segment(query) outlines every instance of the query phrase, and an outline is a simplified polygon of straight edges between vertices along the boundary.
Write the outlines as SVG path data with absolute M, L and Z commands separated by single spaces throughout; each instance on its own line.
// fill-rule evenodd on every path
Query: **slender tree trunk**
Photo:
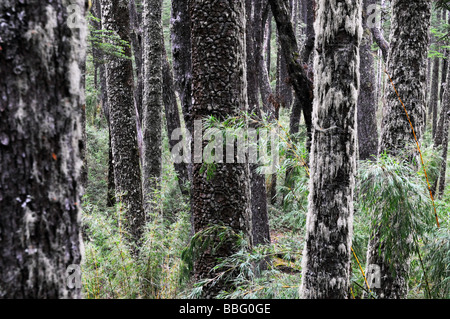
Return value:
M 194 119 L 199 120 L 212 115 L 221 120 L 231 116 L 238 116 L 241 111 L 247 109 L 246 66 L 245 41 L 245 7 L 242 1 L 214 2 L 199 0 L 191 0 L 192 35 L 193 105 Z M 201 163 L 196 156 L 193 170 L 192 207 L 194 219 L 194 228 L 196 233 L 214 225 L 227 226 L 235 232 L 250 235 L 251 219 L 248 164 L 232 163 L 214 163 L 213 176 L 209 176 L 205 167 L 206 163 Z M 194 278 L 198 280 L 217 275 L 212 269 L 217 263 L 218 259 L 229 256 L 238 249 L 231 239 L 226 238 L 218 249 L 209 249 L 202 251 L 199 257 L 194 261 Z M 203 297 L 210 298 L 216 296 L 218 292 L 227 287 L 228 283 L 219 280 L 214 286 L 208 285 L 203 289 Z M 217 244 L 220 239 L 216 237 L 212 240 Z
M 372 40 L 372 36 L 367 26 L 367 9 L 368 1 L 364 0 L 363 19 L 363 35 L 360 52 L 360 68 L 361 86 L 358 101 L 358 108 L 357 112 L 358 124 L 359 158 L 361 160 L 366 160 L 372 158 L 376 158 L 378 149 L 378 134 L 376 116 L 377 104 L 375 88 L 376 88 L 376 82 L 374 66 L 374 61 L 371 50 Z
M 192 106 L 192 73 L 191 50 L 191 19 L 189 9 L 189 1 L 172 1 L 171 37 L 172 43 L 172 48 L 173 66 L 175 85 L 180 97 L 186 127 L 189 132 L 193 133 Z
M 308 134 L 307 146 L 309 147 L 311 139 L 312 125 L 312 103 L 313 99 L 312 82 L 309 80 L 299 55 L 298 46 L 293 27 L 289 16 L 289 12 L 285 2 L 281 0 L 269 0 L 273 14 L 275 18 L 279 36 L 279 40 L 282 48 L 282 52 L 285 54 L 287 63 L 290 80 L 298 100 L 302 102 L 302 107 Z
M 86 26 L 84 15 L 84 1 L 75 1 L 71 4 L 77 8 L 80 15 L 70 16 L 64 1 L 1 1 L 0 6 L 0 96 L 0 298 L 27 299 L 79 298 L 81 289 L 69 289 L 67 283 L 67 266 L 80 264 L 83 250 L 80 232 L 80 192 L 81 154 L 83 147 L 81 120 L 84 97 L 81 68 L 85 58 Z
M 254 114 L 261 120 L 261 113 L 259 99 L 259 82 L 258 80 L 260 71 L 265 71 L 261 61 L 262 57 L 262 47 L 263 41 L 262 30 L 263 26 L 262 21 L 262 10 L 261 1 L 251 0 L 246 0 L 246 40 L 247 74 L 248 112 Z M 270 243 L 270 238 L 267 205 L 267 196 L 265 180 L 265 176 L 257 172 L 258 165 L 249 163 L 250 169 L 251 200 L 252 222 L 252 237 L 254 245 L 265 244 Z M 251 125 L 255 129 L 259 125 Z
M 415 1 L 396 0 L 392 1 L 392 21 L 387 71 L 406 108 L 419 141 L 423 135 L 426 107 L 425 98 L 428 44 L 428 32 L 430 23 L 431 3 L 426 0 Z M 385 260 L 383 252 L 384 247 L 380 245 L 380 227 L 387 227 L 382 225 L 374 229 L 369 242 L 366 265 L 379 265 L 381 273 L 381 288 L 371 288 L 380 298 L 405 298 L 408 291 L 407 283 L 408 273 L 408 261 L 397 259 L 394 251 L 390 261 Z M 414 136 L 402 105 L 390 82 L 387 91 L 387 105 L 384 114 L 379 153 L 386 151 L 392 155 L 396 155 L 405 150 L 407 146 L 412 145 L 412 154 L 416 154 Z M 414 81 L 409 80 L 414 77 Z
M 357 150 L 356 112 L 359 84 L 359 48 L 361 36 L 361 0 L 343 3 L 335 0 L 318 0 L 315 50 L 317 54 L 314 67 L 316 84 L 314 91 L 315 95 L 313 117 L 315 123 L 311 155 L 311 172 L 306 241 L 302 263 L 303 269 L 300 296 L 308 299 L 325 298 L 346 298 L 349 290 L 350 262 L 353 227 L 353 195 L 355 183 Z
M 143 114 L 143 136 L 144 140 L 143 155 L 143 181 L 144 203 L 145 210 L 148 214 L 155 205 L 155 198 L 154 193 L 160 189 L 160 182 L 162 171 L 162 111 L 163 107 L 162 92 L 162 60 L 164 49 L 163 45 L 162 14 L 162 0 L 144 0 L 143 4 L 144 36 L 144 79 Z
M 428 112 L 428 116 L 432 121 L 432 136 L 434 136 L 436 132 L 437 120 L 438 107 L 439 95 L 439 89 L 441 81 L 440 77 L 440 73 L 441 59 L 438 57 L 434 57 L 432 60 L 433 64 L 432 70 L 430 100 Z M 435 36 L 434 43 L 437 47 L 439 45 L 438 40 Z M 438 13 L 437 21 L 440 21 L 440 14 Z
M 145 219 L 142 200 L 142 187 L 137 138 L 135 111 L 133 96 L 133 74 L 130 48 L 125 46 L 124 53 L 127 58 L 120 58 L 112 55 L 107 58 L 106 71 L 106 78 L 108 94 L 112 156 L 114 163 L 114 178 L 116 194 L 116 201 L 123 204 L 126 220 L 126 228 L 128 232 L 130 244 L 133 252 L 137 253 L 141 240 Z M 102 23 L 105 30 L 115 33 L 121 40 L 130 42 L 130 27 L 128 6 L 121 2 L 102 0 Z
M 433 186 L 432 191 L 434 195 L 438 189 L 440 198 L 443 196 L 446 178 L 447 157 L 448 147 L 448 130 L 450 119 L 450 82 L 449 75 L 450 77 L 450 72 L 446 72 L 447 75 L 445 91 L 443 97 L 442 106 L 437 127 L 436 132 L 434 136 L 434 147 L 436 150 L 442 147 L 442 159 L 440 172 Z M 450 63 L 446 65 L 449 67 Z
M 165 50 L 164 49 L 163 70 L 162 74 L 163 76 L 163 97 L 165 112 L 166 125 L 169 141 L 169 151 L 172 152 L 178 141 L 170 139 L 174 130 L 181 128 L 180 114 L 179 113 L 176 97 L 172 72 Z M 187 196 L 190 194 L 189 183 L 189 177 L 187 164 L 183 162 L 179 163 L 175 161 L 174 168 L 177 175 L 178 183 L 181 191 L 183 195 Z

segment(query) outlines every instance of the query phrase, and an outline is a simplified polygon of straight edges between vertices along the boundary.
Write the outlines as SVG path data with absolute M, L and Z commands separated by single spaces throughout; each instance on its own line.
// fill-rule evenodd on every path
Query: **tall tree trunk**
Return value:
M 299 54 L 298 46 L 293 27 L 289 16 L 289 12 L 285 2 L 281 0 L 269 0 L 274 17 L 276 21 L 282 51 L 286 57 L 287 65 L 291 84 L 292 84 L 297 99 L 302 102 L 302 107 L 308 134 L 308 139 L 307 146 L 309 147 L 312 129 L 312 103 L 313 99 L 312 84 L 305 71 L 301 60 Z
M 173 148 L 177 145 L 177 141 L 171 139 L 172 133 L 177 129 L 181 128 L 180 114 L 179 113 L 176 97 L 172 72 L 167 56 L 166 52 L 164 49 L 163 68 L 162 72 L 163 78 L 163 99 L 165 111 L 166 126 L 169 140 L 169 151 L 172 153 Z M 189 177 L 187 164 L 183 162 L 174 162 L 174 168 L 177 175 L 178 183 L 181 191 L 183 195 L 187 196 L 190 194 L 189 183 Z
M 302 263 L 303 269 L 300 296 L 308 299 L 325 298 L 347 298 L 349 287 L 351 245 L 353 229 L 353 195 L 355 184 L 357 151 L 356 112 L 359 84 L 359 48 L 361 36 L 361 0 L 343 3 L 336 0 L 318 0 L 315 50 L 317 54 L 314 67 L 316 85 L 314 91 L 315 95 L 313 117 L 314 124 L 313 140 L 311 152 L 311 172 L 306 241 Z
M 370 157 L 376 158 L 378 149 L 378 135 L 376 115 L 377 105 L 376 94 L 375 90 L 376 86 L 376 82 L 374 66 L 374 61 L 371 50 L 372 40 L 372 36 L 367 26 L 367 11 L 368 1 L 364 0 L 363 17 L 363 35 L 360 52 L 360 68 L 361 86 L 358 101 L 358 108 L 357 112 L 358 124 L 359 158 L 361 160 L 366 160 L 372 158 Z
M 0 9 L 0 88 L 0 212 L 0 298 L 79 298 L 81 289 L 69 289 L 67 283 L 67 269 L 69 265 L 80 265 L 83 248 L 80 233 L 80 193 L 81 153 L 83 146 L 81 120 L 84 97 L 81 68 L 85 58 L 86 24 L 84 17 L 84 1 L 74 1 L 72 4 L 79 14 L 70 16 L 64 1 L 1 1 Z
M 172 1 L 171 35 L 172 45 L 173 68 L 175 85 L 180 97 L 184 118 L 187 130 L 192 134 L 193 132 L 192 107 L 192 73 L 191 50 L 191 19 L 189 9 L 189 1 Z
M 130 244 L 133 252 L 137 253 L 141 240 L 145 223 L 145 217 L 142 199 L 142 187 L 137 138 L 135 111 L 133 96 L 133 73 L 131 57 L 131 49 L 127 46 L 123 46 L 123 52 L 127 59 L 114 56 L 108 56 L 106 66 L 106 78 L 108 94 L 112 155 L 114 163 L 114 176 L 116 201 L 122 203 L 125 211 L 126 223 Z M 128 6 L 121 2 L 102 0 L 102 22 L 104 29 L 117 35 L 123 41 L 130 42 L 130 27 Z
M 221 120 L 231 116 L 238 116 L 242 110 L 247 110 L 245 38 L 245 7 L 242 1 L 213 2 L 200 0 L 191 0 L 192 35 L 193 105 L 194 120 L 199 120 L 212 115 Z M 192 206 L 194 220 L 194 228 L 196 233 L 214 225 L 220 225 L 229 227 L 236 233 L 244 232 L 250 236 L 251 215 L 249 195 L 249 179 L 248 164 L 232 163 L 214 163 L 213 176 L 208 176 L 208 170 L 204 170 L 206 163 L 199 163 L 197 158 L 193 168 Z M 237 246 L 227 238 L 218 249 L 209 249 L 202 251 L 199 257 L 194 261 L 194 279 L 204 279 L 217 275 L 212 269 L 217 264 L 218 258 L 223 258 L 229 256 L 236 251 Z M 203 289 L 203 297 L 212 298 L 229 284 L 220 280 L 214 286 L 208 285 Z M 220 239 L 216 236 L 212 241 L 217 243 Z
M 144 140 L 143 151 L 143 181 L 144 205 L 146 213 L 150 212 L 154 206 L 155 197 L 154 192 L 160 190 L 160 182 L 162 171 L 162 111 L 163 107 L 162 92 L 162 59 L 164 50 L 163 43 L 162 16 L 162 0 L 144 0 L 143 4 L 144 36 L 144 79 L 143 114 L 143 136 Z
M 441 168 L 439 176 L 437 177 L 432 189 L 433 195 L 439 188 L 439 197 L 441 198 L 444 192 L 445 183 L 446 177 L 447 157 L 448 145 L 448 130 L 450 119 L 450 73 L 447 69 L 446 75 L 447 74 L 445 91 L 443 97 L 442 106 L 436 131 L 436 133 L 434 136 L 434 148 L 438 149 L 442 146 L 442 157 Z M 447 68 L 449 68 L 450 64 L 447 64 Z
M 261 5 L 261 1 L 250 0 L 246 0 L 246 42 L 247 64 L 247 82 L 248 110 L 250 114 L 254 114 L 261 120 L 261 113 L 259 99 L 259 83 L 258 79 L 260 70 L 265 71 L 261 62 L 262 54 L 262 44 L 263 38 L 262 34 Z M 266 186 L 265 181 L 265 176 L 257 172 L 258 164 L 249 164 L 250 168 L 251 201 L 252 223 L 252 236 L 254 245 L 265 244 L 270 243 L 270 237 L 268 219 Z M 250 125 L 255 129 L 259 125 Z
M 416 133 L 417 139 L 421 139 L 424 129 L 424 119 L 426 110 L 425 96 L 428 46 L 428 33 L 430 22 L 431 2 L 424 0 L 411 2 L 406 0 L 393 0 L 392 5 L 392 21 L 387 71 L 406 108 Z M 383 246 L 380 247 L 380 230 L 377 225 L 369 242 L 366 265 L 379 265 L 381 273 L 381 288 L 375 288 L 371 289 L 381 298 L 405 298 L 408 290 L 407 284 L 408 268 L 407 261 L 397 260 L 393 251 L 390 262 L 384 259 Z M 389 82 L 386 99 L 387 103 L 383 118 L 383 125 L 379 150 L 380 154 L 385 151 L 396 156 L 410 144 L 415 147 L 414 136 L 402 105 L 391 84 Z
M 438 109 L 439 94 L 440 82 L 441 84 L 440 73 L 441 59 L 437 56 L 432 59 L 433 63 L 431 79 L 431 85 L 430 100 L 428 112 L 429 117 L 432 121 L 432 136 L 434 136 L 436 132 Z M 439 46 L 438 39 L 434 36 L 434 44 L 436 47 Z M 437 13 L 437 17 L 438 23 L 437 27 L 439 27 L 441 18 L 440 17 L 440 13 Z

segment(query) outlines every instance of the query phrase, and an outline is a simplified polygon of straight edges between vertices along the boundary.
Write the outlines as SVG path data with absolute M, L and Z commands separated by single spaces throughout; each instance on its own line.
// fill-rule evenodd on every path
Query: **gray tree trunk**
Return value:
M 163 92 L 162 87 L 162 59 L 164 51 L 163 42 L 162 17 L 162 0 L 143 0 L 143 12 L 144 28 L 143 32 L 144 44 L 144 73 L 143 118 L 143 137 L 144 141 L 143 150 L 143 182 L 144 206 L 146 213 L 150 212 L 154 206 L 155 197 L 154 192 L 159 190 L 162 171 L 162 119 L 163 101 L 162 96 Z
M 124 47 L 124 55 L 130 58 L 122 58 L 114 56 L 108 56 L 106 66 L 106 77 L 110 118 L 110 127 L 112 156 L 114 164 L 114 176 L 116 201 L 121 202 L 124 208 L 126 220 L 126 228 L 128 232 L 130 244 L 133 252 L 137 253 L 139 247 L 132 247 L 135 245 L 139 246 L 145 223 L 145 216 L 142 201 L 142 188 L 136 126 L 135 109 L 133 98 L 134 84 L 130 47 Z M 122 1 L 116 1 L 102 0 L 102 23 L 105 30 L 115 33 L 121 39 L 130 43 L 130 27 L 128 5 Z
M 387 71 L 406 108 L 414 128 L 417 138 L 421 139 L 424 130 L 426 106 L 425 97 L 428 47 L 428 33 L 430 22 L 431 3 L 426 0 L 415 1 L 395 0 L 392 3 L 392 22 L 390 40 L 390 46 L 387 65 Z M 379 265 L 381 272 L 381 288 L 370 289 L 381 298 L 393 299 L 406 297 L 408 290 L 407 284 L 408 268 L 407 261 L 396 260 L 394 251 L 390 261 L 385 260 L 383 253 L 383 246 L 380 248 L 380 230 L 377 225 L 369 242 L 366 265 Z M 404 110 L 390 82 L 388 84 L 385 110 L 383 118 L 383 124 L 379 149 L 379 153 L 386 151 L 392 155 L 397 155 L 400 151 L 404 151 L 408 144 L 415 148 L 411 152 L 416 153 L 414 136 Z
M 358 126 L 359 160 L 366 160 L 372 158 L 376 158 L 378 149 L 378 133 L 376 115 L 377 106 L 376 91 L 376 80 L 374 66 L 374 59 L 371 52 L 372 36 L 367 25 L 367 11 L 368 1 L 364 0 L 363 19 L 363 29 L 364 29 L 360 52 L 360 70 L 361 84 L 358 102 L 358 111 L 357 109 Z
M 261 120 L 261 113 L 259 99 L 259 81 L 258 79 L 260 70 L 265 71 L 264 65 L 261 61 L 262 55 L 262 44 L 263 40 L 262 31 L 263 26 L 261 19 L 261 1 L 250 0 L 246 0 L 246 42 L 247 64 L 247 81 L 248 103 L 248 110 L 250 114 L 254 114 Z M 254 245 L 265 244 L 270 243 L 270 239 L 267 204 L 267 195 L 264 175 L 257 172 L 258 165 L 250 163 L 251 206 L 252 216 L 252 236 Z M 259 125 L 250 125 L 255 128 Z
M 194 119 L 199 120 L 212 115 L 221 120 L 231 116 L 238 116 L 242 110 L 247 110 L 246 65 L 245 42 L 245 4 L 240 1 L 215 2 L 200 0 L 191 0 L 192 33 L 193 109 Z M 248 164 L 215 163 L 212 176 L 208 176 L 205 164 L 196 162 L 193 167 L 192 209 L 194 218 L 194 229 L 196 233 L 214 225 L 220 225 L 227 226 L 237 233 L 251 234 L 250 228 L 251 220 Z M 236 245 L 227 240 L 217 249 L 203 251 L 194 263 L 194 278 L 198 280 L 212 277 L 216 273 L 211 269 L 217 264 L 218 258 L 228 257 L 237 250 Z M 227 286 L 226 282 L 220 281 L 213 286 L 209 285 L 204 288 L 202 297 L 211 298 Z M 213 242 L 217 242 L 220 238 L 214 238 Z
M 66 1 L 1 1 L 0 9 L 0 168 L 0 298 L 43 298 L 79 298 L 81 290 L 67 288 L 67 266 L 80 264 L 83 251 L 80 233 L 81 152 L 83 147 L 81 120 L 84 97 L 81 68 L 85 58 L 86 24 L 84 17 L 84 1 L 73 1 L 72 5 L 78 9 L 79 15 L 69 17 Z
M 302 281 L 300 289 L 300 298 L 313 299 L 332 298 L 336 299 L 347 298 L 349 290 L 351 245 L 353 229 L 353 196 L 355 184 L 357 151 L 356 112 L 359 84 L 359 47 L 362 33 L 361 24 L 361 0 L 343 3 L 336 0 L 319 0 L 315 25 L 316 31 L 314 76 L 315 80 L 313 118 L 314 127 L 311 154 L 311 172 L 306 241 L 302 263 Z

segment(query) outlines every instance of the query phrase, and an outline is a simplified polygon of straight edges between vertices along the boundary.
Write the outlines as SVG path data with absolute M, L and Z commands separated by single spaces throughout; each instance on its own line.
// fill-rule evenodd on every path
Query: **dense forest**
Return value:
M 156 299 L 450 299 L 450 196 L 448 164 L 450 111 L 450 0 L 110 0 L 0 0 L 0 298 Z

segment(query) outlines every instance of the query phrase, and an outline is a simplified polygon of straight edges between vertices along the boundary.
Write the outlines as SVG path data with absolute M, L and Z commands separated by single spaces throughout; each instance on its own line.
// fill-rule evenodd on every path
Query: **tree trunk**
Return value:
M 372 40 L 372 36 L 367 26 L 367 7 L 368 1 L 364 0 L 363 19 L 363 36 L 360 51 L 360 68 L 361 86 L 358 101 L 358 109 L 357 113 L 358 123 L 359 160 L 365 160 L 373 158 L 376 158 L 378 149 L 378 135 L 376 115 L 377 105 L 376 94 L 375 90 L 376 86 L 376 82 L 374 66 L 374 61 L 371 50 Z
M 261 61 L 262 55 L 262 44 L 263 40 L 262 31 L 262 23 L 261 16 L 262 12 L 261 1 L 256 0 L 246 0 L 246 42 L 247 64 L 247 82 L 248 110 L 250 114 L 255 114 L 259 120 L 262 120 L 259 99 L 259 71 L 264 71 L 264 65 Z M 251 199 L 252 225 L 252 236 L 254 245 L 265 244 L 270 243 L 270 237 L 268 220 L 267 201 L 267 197 L 265 181 L 265 176 L 257 172 L 258 165 L 254 164 L 250 164 L 250 170 Z M 255 129 L 259 125 L 250 125 Z
M 191 0 L 192 35 L 193 105 L 194 120 L 199 120 L 212 115 L 221 121 L 230 116 L 238 116 L 242 110 L 247 110 L 245 38 L 245 7 L 242 1 L 213 2 L 200 0 Z M 208 171 L 204 167 L 211 164 L 202 163 L 196 158 L 193 169 L 192 208 L 194 219 L 194 229 L 196 233 L 215 225 L 227 226 L 234 232 L 250 235 L 251 215 L 250 204 L 248 164 L 230 163 L 214 163 L 214 168 L 212 176 L 208 176 Z M 211 269 L 217 264 L 219 258 L 230 256 L 238 247 L 227 237 L 218 249 L 208 249 L 201 252 L 199 257 L 194 261 L 194 278 L 197 280 L 209 278 L 218 274 Z M 227 287 L 227 282 L 219 281 L 214 286 L 208 285 L 203 289 L 203 298 L 211 298 L 216 296 L 218 292 Z M 216 243 L 221 239 L 216 237 L 212 240 Z
M 86 24 L 84 17 L 84 1 L 75 1 L 71 4 L 78 12 L 72 16 L 62 1 L 1 1 L 0 7 L 0 97 L 0 298 L 22 299 L 79 298 L 81 289 L 68 289 L 68 265 L 80 265 L 83 250 L 80 232 L 80 177 L 82 162 L 80 157 L 83 147 L 81 120 L 84 97 L 81 68 L 85 58 Z
M 143 179 L 144 207 L 147 214 L 155 207 L 155 198 L 154 193 L 160 189 L 160 182 L 162 171 L 162 111 L 163 107 L 162 92 L 162 59 L 164 50 L 163 43 L 162 16 L 162 0 L 146 0 L 143 2 L 144 38 L 144 79 L 143 114 L 143 136 L 144 140 L 143 155 Z
M 424 129 L 426 76 L 427 69 L 428 35 L 431 5 L 429 1 L 423 0 L 413 2 L 405 0 L 393 0 L 392 5 L 392 21 L 387 71 L 406 108 L 418 139 L 422 137 Z M 380 230 L 376 227 L 369 242 L 366 265 L 379 265 L 381 272 L 381 288 L 371 288 L 380 298 L 405 298 L 407 294 L 408 261 L 397 260 L 394 251 L 390 261 L 385 260 L 380 242 Z M 413 149 L 410 153 L 416 154 L 414 136 L 402 105 L 390 82 L 387 91 L 387 103 L 383 118 L 383 124 L 379 149 L 380 154 L 385 151 L 393 155 L 397 155 L 406 149 L 407 145 L 412 145 Z
M 428 112 L 429 117 L 432 121 L 432 136 L 434 136 L 436 132 L 437 120 L 438 107 L 439 95 L 439 89 L 441 81 L 440 78 L 440 73 L 441 59 L 438 57 L 434 57 L 432 61 L 433 61 L 433 66 L 432 70 L 430 100 Z M 439 45 L 438 40 L 435 36 L 434 43 L 437 47 Z M 440 21 L 440 14 L 438 13 L 437 21 Z
M 302 108 L 307 128 L 308 136 L 307 146 L 309 146 L 311 140 L 312 124 L 311 118 L 312 110 L 313 93 L 312 90 L 312 83 L 308 78 L 306 72 L 303 67 L 299 54 L 298 46 L 293 27 L 289 16 L 289 12 L 285 2 L 281 0 L 269 0 L 274 17 L 276 21 L 282 51 L 286 57 L 287 64 L 290 80 L 296 95 L 297 100 L 302 102 Z
M 351 246 L 353 229 L 353 196 L 355 184 L 357 151 L 356 112 L 359 84 L 359 48 L 361 36 L 361 0 L 343 3 L 336 0 L 319 0 L 316 21 L 316 37 L 315 50 L 317 54 L 314 67 L 315 77 L 313 122 L 314 122 L 313 140 L 311 152 L 311 175 L 306 240 L 302 263 L 302 281 L 300 289 L 300 296 L 307 299 L 326 298 L 340 299 L 347 298 L 349 286 Z
M 169 151 L 171 152 L 178 142 L 171 139 L 172 133 L 177 129 L 181 128 L 180 114 L 179 113 L 176 97 L 172 72 L 165 50 L 164 49 L 163 70 L 162 74 L 163 76 L 163 97 L 165 112 L 166 125 L 169 141 Z M 178 183 L 181 191 L 183 195 L 187 196 L 190 194 L 189 183 L 189 177 L 187 164 L 183 162 L 174 162 L 174 168 L 177 175 Z
M 172 1 L 171 37 L 172 43 L 172 48 L 173 66 L 175 85 L 180 97 L 186 127 L 189 132 L 193 133 L 192 106 L 192 73 L 191 50 L 191 19 L 189 9 L 189 1 Z
M 129 58 L 122 58 L 114 56 L 108 56 L 106 66 L 106 78 L 108 94 L 112 156 L 114 163 L 114 176 L 116 201 L 123 204 L 126 220 L 126 227 L 129 237 L 129 241 L 133 252 L 137 254 L 139 246 L 145 223 L 145 216 L 142 201 L 142 189 L 137 137 L 135 111 L 133 96 L 133 73 L 130 47 L 124 46 L 124 55 Z M 130 27 L 128 7 L 121 2 L 114 2 L 107 0 L 102 0 L 102 23 L 105 30 L 115 33 L 121 40 L 130 42 Z

